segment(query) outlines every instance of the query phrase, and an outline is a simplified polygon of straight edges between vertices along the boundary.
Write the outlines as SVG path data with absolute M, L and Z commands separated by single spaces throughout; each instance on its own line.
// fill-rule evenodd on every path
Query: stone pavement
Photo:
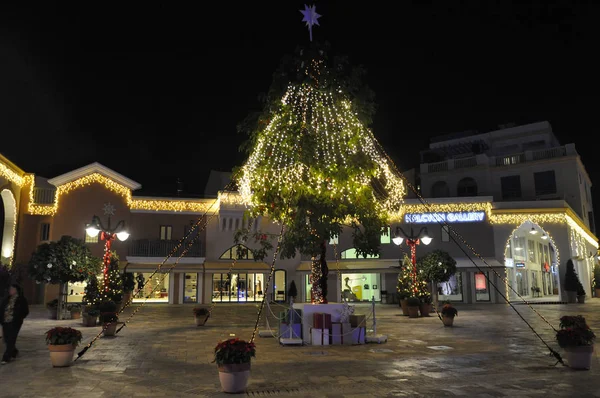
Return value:
M 389 342 L 379 345 L 282 347 L 272 338 L 257 338 L 257 358 L 253 361 L 248 396 L 340 397 L 451 396 L 480 397 L 587 397 L 600 396 L 600 364 L 595 356 L 592 371 L 575 371 L 555 364 L 547 350 L 508 306 L 494 304 L 457 306 L 459 313 L 453 328 L 445 328 L 436 317 L 410 319 L 401 316 L 398 306 L 377 305 L 378 332 L 388 335 Z M 18 342 L 21 358 L 0 368 L 0 397 L 172 397 L 225 396 L 220 391 L 216 366 L 211 363 L 213 348 L 219 340 L 234 336 L 249 340 L 253 329 L 257 306 L 252 304 L 219 304 L 205 327 L 196 327 L 193 322 L 192 305 L 171 306 L 155 304 L 145 306 L 118 336 L 102 338 L 70 368 L 51 368 L 43 333 L 55 325 L 78 327 L 87 343 L 101 328 L 82 328 L 77 320 L 59 321 L 46 319 L 45 308 L 32 306 L 32 313 L 25 323 Z M 584 304 L 534 306 L 557 327 L 559 317 L 564 314 L 583 314 L 600 336 L 600 298 Z M 554 332 L 546 326 L 524 305 L 516 306 L 555 349 Z M 357 306 L 357 313 L 368 313 L 370 306 Z

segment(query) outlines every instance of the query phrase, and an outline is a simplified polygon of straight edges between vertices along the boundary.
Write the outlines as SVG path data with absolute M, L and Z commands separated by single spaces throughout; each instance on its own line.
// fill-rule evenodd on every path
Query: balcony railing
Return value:
M 33 195 L 34 203 L 39 204 L 53 204 L 55 197 L 55 189 L 45 188 L 34 188 Z
M 496 157 L 496 166 L 505 166 L 523 163 L 526 161 L 526 157 L 525 153 L 521 153 L 517 154 L 511 155 L 506 156 Z
M 562 147 L 558 147 L 539 150 L 532 152 L 532 160 L 538 160 L 547 159 L 566 156 L 566 149 L 563 145 Z
M 455 169 L 462 168 L 468 168 L 477 166 L 477 160 L 475 156 L 472 157 L 459 159 L 455 159 L 454 162 L 454 167 Z
M 444 162 L 430 163 L 428 165 L 428 172 L 434 172 L 447 171 L 448 169 L 448 162 L 446 161 L 442 161 Z
M 176 240 L 132 240 L 129 246 L 128 255 L 134 257 L 158 257 L 165 258 L 171 254 L 176 258 L 180 256 L 186 248 L 190 247 L 184 257 L 205 257 L 203 243 L 199 241 L 195 242 L 189 247 L 189 243 L 184 242 L 173 254 L 172 252 L 179 242 Z

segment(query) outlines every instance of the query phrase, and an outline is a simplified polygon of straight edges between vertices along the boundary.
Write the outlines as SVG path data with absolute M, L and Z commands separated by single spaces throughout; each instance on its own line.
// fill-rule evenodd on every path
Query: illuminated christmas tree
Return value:
M 83 301 L 84 305 L 94 306 L 98 304 L 100 300 L 100 294 L 98 280 L 97 276 L 92 274 L 87 280 L 87 284 L 84 292 Z
M 401 269 L 398 278 L 397 290 L 398 294 L 400 300 L 403 300 L 414 295 L 412 288 L 413 282 L 412 268 L 413 269 L 411 261 L 409 257 L 405 253 L 403 260 L 401 264 Z
M 264 111 L 253 126 L 246 129 L 250 134 L 248 159 L 241 169 L 237 187 L 246 204 L 250 205 L 252 218 L 261 215 L 285 226 L 281 244 L 281 257 L 292 258 L 299 252 L 312 258 L 311 282 L 312 303 L 327 303 L 327 276 L 326 247 L 330 239 L 340 235 L 344 227 L 351 228 L 354 248 L 358 254 L 363 256 L 379 254 L 381 232 L 387 227 L 390 214 L 398 212 L 405 192 L 403 183 L 367 126 L 374 108 L 370 102 L 370 91 L 360 82 L 361 70 L 350 67 L 344 58 L 329 58 L 325 48 L 315 45 L 297 52 L 296 56 L 284 59 L 282 66 L 275 74 L 275 79 L 267 97 Z
M 106 290 L 102 291 L 101 296 L 101 301 L 105 302 L 110 301 L 117 303 L 121 302 L 123 295 L 123 285 L 122 276 L 119 270 L 118 266 L 119 262 L 119 258 L 115 251 L 111 252 L 110 265 L 108 275 L 108 284 Z

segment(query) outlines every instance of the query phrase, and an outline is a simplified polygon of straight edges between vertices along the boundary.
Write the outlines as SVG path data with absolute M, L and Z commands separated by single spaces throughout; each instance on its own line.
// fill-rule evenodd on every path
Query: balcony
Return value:
M 574 144 L 568 144 L 563 146 L 532 151 L 528 151 L 500 156 L 490 156 L 483 154 L 463 158 L 449 159 L 444 161 L 432 163 L 423 163 L 420 167 L 421 174 L 446 172 L 457 169 L 464 169 L 477 167 L 481 166 L 486 167 L 503 167 L 568 156 L 578 156 Z
M 128 257 L 159 258 L 165 258 L 171 254 L 173 258 L 178 258 L 189 244 L 183 243 L 172 255 L 172 252 L 179 242 L 178 240 L 143 240 L 134 240 L 130 242 L 128 253 Z M 201 241 L 195 241 L 185 254 L 184 258 L 204 257 L 206 255 Z
M 40 188 L 36 187 L 33 191 L 33 199 L 35 204 L 50 204 L 50 205 L 54 204 L 55 194 L 56 190 L 51 188 Z

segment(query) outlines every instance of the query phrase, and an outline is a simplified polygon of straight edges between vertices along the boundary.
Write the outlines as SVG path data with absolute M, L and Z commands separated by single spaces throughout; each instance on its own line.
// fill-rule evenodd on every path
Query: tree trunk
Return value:
M 321 246 L 321 253 L 312 255 L 311 278 L 311 300 L 312 304 L 327 304 L 327 288 L 328 268 L 326 260 L 326 243 L 324 240 Z
M 67 284 L 65 283 L 60 283 L 59 286 L 59 290 L 57 310 L 57 320 L 61 320 L 66 319 L 65 315 L 67 303 L 66 301 L 67 299 Z
M 433 305 L 436 310 L 439 309 L 438 304 L 438 294 L 437 283 L 432 281 L 431 284 L 431 289 L 432 299 Z

